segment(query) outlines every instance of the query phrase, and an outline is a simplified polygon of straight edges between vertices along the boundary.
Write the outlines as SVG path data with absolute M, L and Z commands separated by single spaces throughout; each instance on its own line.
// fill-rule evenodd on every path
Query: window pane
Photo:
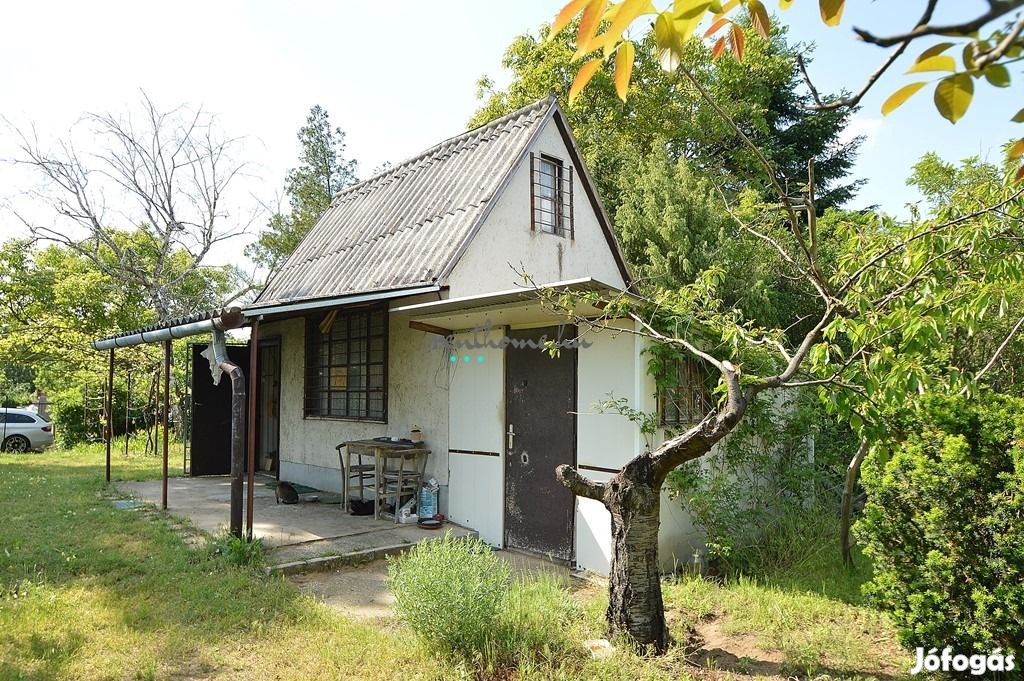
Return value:
M 384 307 L 335 313 L 331 328 L 323 331 L 320 327 L 324 319 L 307 318 L 307 355 L 305 414 L 345 418 L 361 418 L 384 419 L 386 412 L 386 390 L 387 334 L 388 314 Z

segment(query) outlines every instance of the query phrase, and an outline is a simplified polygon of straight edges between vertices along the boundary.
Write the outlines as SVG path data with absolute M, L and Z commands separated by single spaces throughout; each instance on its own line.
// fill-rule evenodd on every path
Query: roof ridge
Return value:
M 440 142 L 366 179 L 344 188 L 333 196 L 331 202 L 332 206 L 338 200 L 353 193 L 362 188 L 389 175 L 395 174 L 399 170 L 411 165 L 435 153 L 446 146 L 454 145 L 490 128 L 496 128 L 507 122 L 531 112 L 535 109 L 539 110 L 556 104 L 556 98 L 552 93 L 545 97 L 525 106 Z

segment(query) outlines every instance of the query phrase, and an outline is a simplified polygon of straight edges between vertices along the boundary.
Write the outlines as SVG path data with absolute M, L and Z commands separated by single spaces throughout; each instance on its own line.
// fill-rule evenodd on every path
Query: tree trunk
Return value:
M 867 440 L 862 440 L 855 455 L 849 464 L 846 474 L 841 506 L 840 533 L 841 553 L 843 562 L 847 567 L 852 567 L 853 563 L 850 533 L 852 522 L 852 506 L 860 471 L 860 467 L 869 449 Z
M 609 577 L 609 600 L 607 619 L 611 635 L 624 634 L 642 646 L 650 646 L 658 654 L 663 653 L 668 647 L 668 633 L 665 622 L 658 555 L 658 536 L 660 517 L 660 485 L 655 482 L 651 466 L 628 466 L 608 483 L 604 501 L 611 515 L 613 549 Z

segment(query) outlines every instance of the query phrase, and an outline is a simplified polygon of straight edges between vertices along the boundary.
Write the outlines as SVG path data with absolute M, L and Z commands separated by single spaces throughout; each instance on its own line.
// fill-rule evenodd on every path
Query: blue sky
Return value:
M 473 1 L 469 0 L 393 0 L 389 3 L 341 2 L 120 2 L 91 3 L 38 1 L 6 4 L 0 16 L 0 114 L 23 129 L 34 125 L 43 138 L 61 135 L 86 111 L 126 111 L 137 101 L 140 88 L 164 108 L 186 101 L 215 113 L 226 132 L 246 137 L 239 154 L 251 170 L 233 200 L 239 214 L 261 201 L 272 201 L 297 153 L 295 134 L 312 104 L 322 104 L 348 135 L 349 154 L 359 160 L 362 177 L 384 161 L 396 162 L 461 130 L 476 107 L 475 83 L 482 74 L 492 75 L 500 86 L 506 80 L 499 63 L 509 41 L 554 16 L 564 0 Z M 856 205 L 878 204 L 899 215 L 915 196 L 904 184 L 912 162 L 930 149 L 953 161 L 973 154 L 997 160 L 1001 143 L 1024 130 L 1007 121 L 1022 104 L 1008 91 L 981 86 L 968 115 L 954 127 L 935 113 L 929 89 L 884 120 L 878 110 L 886 95 L 911 79 L 902 75 L 913 58 L 908 55 L 866 99 L 851 131 L 868 135 L 855 174 L 869 180 Z M 881 49 L 857 43 L 849 30 L 854 24 L 885 33 L 914 24 L 924 0 L 850 1 L 842 27 L 828 30 L 819 22 L 815 0 L 799 0 L 778 18 L 791 25 L 791 39 L 818 43 L 812 74 L 821 90 L 858 86 L 884 57 Z M 0 199 L 23 206 L 30 178 L 6 166 L 0 169 Z M 967 15 L 984 0 L 948 0 L 941 5 Z M 21 230 L 6 215 L 0 215 L 0 239 Z M 10 133 L 0 129 L 0 159 L 13 154 Z M 219 260 L 237 259 L 240 243 L 217 253 Z

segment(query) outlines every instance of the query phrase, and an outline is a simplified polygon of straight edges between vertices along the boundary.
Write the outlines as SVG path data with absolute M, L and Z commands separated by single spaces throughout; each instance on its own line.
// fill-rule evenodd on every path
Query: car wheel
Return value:
M 21 435 L 12 435 L 5 440 L 2 447 L 3 451 L 10 452 L 27 452 L 30 448 L 30 443 L 28 439 Z

